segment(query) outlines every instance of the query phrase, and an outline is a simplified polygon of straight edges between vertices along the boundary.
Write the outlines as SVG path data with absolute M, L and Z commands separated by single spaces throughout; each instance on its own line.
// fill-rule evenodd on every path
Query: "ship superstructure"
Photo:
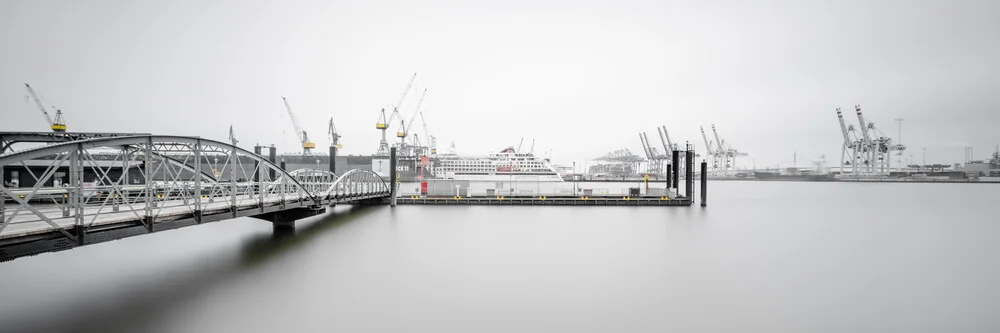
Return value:
M 497 153 L 493 153 L 482 156 L 464 156 L 450 152 L 438 155 L 435 170 L 436 175 L 440 178 L 462 180 L 485 181 L 528 181 L 563 182 L 561 176 L 549 162 L 530 153 L 518 153 L 512 146 Z

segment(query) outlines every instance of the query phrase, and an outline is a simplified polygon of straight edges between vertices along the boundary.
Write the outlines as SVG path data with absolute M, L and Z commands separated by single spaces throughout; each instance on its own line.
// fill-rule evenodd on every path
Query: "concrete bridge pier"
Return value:
M 275 233 L 285 233 L 294 232 L 294 225 L 296 220 L 325 213 L 327 208 L 323 206 L 310 206 L 308 207 L 302 207 L 281 211 L 271 212 L 253 216 L 252 217 L 272 222 Z

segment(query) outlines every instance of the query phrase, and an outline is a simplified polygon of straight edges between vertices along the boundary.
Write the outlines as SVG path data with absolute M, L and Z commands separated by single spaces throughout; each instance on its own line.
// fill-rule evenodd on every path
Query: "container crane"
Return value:
M 34 102 L 41 112 L 53 132 L 66 132 L 67 127 L 63 118 L 62 111 L 53 107 L 52 108 L 56 110 L 55 115 L 56 115 L 54 120 L 52 119 L 36 93 L 33 89 L 29 84 L 25 83 L 28 92 L 32 98 Z
M 716 150 L 714 152 L 712 142 L 708 139 L 703 127 L 700 127 L 701 134 L 706 146 L 705 146 L 709 163 L 713 167 L 713 171 L 718 168 L 718 154 Z
M 647 159 L 652 159 L 652 155 L 651 155 L 645 139 L 643 133 L 640 132 L 639 135 L 641 144 L 642 144 L 644 154 L 646 155 Z
M 303 154 L 308 155 L 311 153 L 311 149 L 315 149 L 315 144 L 309 140 L 307 132 L 302 129 L 287 101 L 287 100 L 283 95 L 282 98 L 285 106 L 293 125 L 295 131 L 301 144 L 303 150 Z
M 668 158 L 671 156 L 673 150 L 671 146 L 667 143 L 670 141 L 666 138 L 665 126 L 662 127 L 658 127 L 657 129 L 658 131 L 658 135 L 664 148 L 664 152 Z

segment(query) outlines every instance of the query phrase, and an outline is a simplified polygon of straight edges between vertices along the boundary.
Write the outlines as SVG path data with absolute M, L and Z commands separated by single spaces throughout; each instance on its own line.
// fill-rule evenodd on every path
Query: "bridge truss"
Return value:
M 315 215 L 325 210 L 324 206 L 340 203 L 377 203 L 390 196 L 390 188 L 382 178 L 370 170 L 351 170 L 339 176 L 324 170 L 305 169 L 286 172 L 269 160 L 231 144 L 196 137 L 138 135 L 87 139 L 65 142 L 18 151 L 11 149 L 0 157 L 0 242 L 0 261 L 18 256 L 66 248 L 134 235 L 241 216 L 257 217 L 273 221 Z

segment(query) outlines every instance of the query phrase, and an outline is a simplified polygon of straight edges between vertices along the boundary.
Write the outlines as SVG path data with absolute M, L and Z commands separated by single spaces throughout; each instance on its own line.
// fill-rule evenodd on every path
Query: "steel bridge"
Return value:
M 391 197 L 392 189 L 380 176 L 369 170 L 350 170 L 339 176 L 325 170 L 302 169 L 288 172 L 256 153 L 239 148 L 234 144 L 194 137 L 141 134 L 57 140 L 54 144 L 15 151 L 6 143 L 0 161 L 0 244 L 0 262 L 43 252 L 55 251 L 137 235 L 243 216 L 255 217 L 273 222 L 276 228 L 289 228 L 294 220 L 325 212 L 326 207 L 338 204 L 384 204 Z

